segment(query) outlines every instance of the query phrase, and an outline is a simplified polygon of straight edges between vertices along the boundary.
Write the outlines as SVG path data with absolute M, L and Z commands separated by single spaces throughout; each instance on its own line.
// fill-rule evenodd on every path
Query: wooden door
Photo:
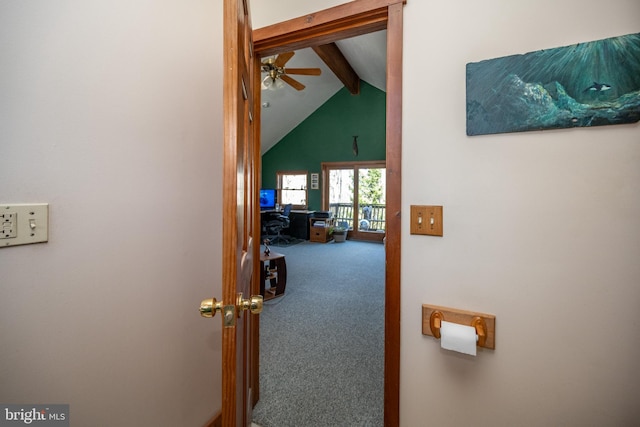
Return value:
M 223 427 L 248 426 L 251 421 L 251 409 L 253 405 L 253 384 L 258 384 L 250 367 L 254 364 L 253 355 L 257 355 L 252 346 L 257 344 L 252 326 L 257 326 L 253 315 L 243 308 L 242 298 L 249 298 L 253 293 L 252 280 L 257 280 L 252 272 L 257 270 L 260 228 L 256 227 L 257 185 L 259 158 L 259 148 L 253 124 L 254 68 L 251 25 L 248 0 L 224 0 L 224 76 L 223 80 L 224 116 L 223 203 L 223 228 L 222 299 L 223 303 L 222 364 L 222 423 Z

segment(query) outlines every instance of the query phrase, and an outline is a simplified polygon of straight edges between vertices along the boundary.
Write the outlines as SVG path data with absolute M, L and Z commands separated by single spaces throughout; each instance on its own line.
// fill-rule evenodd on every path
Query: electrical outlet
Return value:
M 21 245 L 44 242 L 48 242 L 48 204 L 42 203 L 40 204 L 22 204 L 0 205 L 0 247 L 5 247 Z
M 5 212 L 0 214 L 0 220 L 1 224 L 0 233 L 0 239 L 6 239 L 13 238 L 17 237 L 17 213 L 13 212 Z

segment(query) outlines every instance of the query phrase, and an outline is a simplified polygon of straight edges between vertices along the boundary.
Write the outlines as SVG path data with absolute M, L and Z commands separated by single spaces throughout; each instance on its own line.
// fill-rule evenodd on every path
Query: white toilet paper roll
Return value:
M 462 325 L 445 321 L 442 321 L 440 330 L 441 336 L 441 348 L 458 352 L 471 355 L 476 356 L 476 344 L 477 340 L 476 331 L 474 327 Z

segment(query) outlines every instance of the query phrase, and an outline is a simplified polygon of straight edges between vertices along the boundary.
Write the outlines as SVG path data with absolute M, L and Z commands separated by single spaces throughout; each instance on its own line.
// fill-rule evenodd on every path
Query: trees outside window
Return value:
M 324 195 L 323 209 L 332 211 L 338 223 L 346 223 L 353 237 L 371 240 L 377 240 L 382 238 L 386 229 L 386 166 L 384 161 L 377 162 L 355 162 L 323 163 L 323 189 Z
M 277 171 L 278 193 L 278 198 L 280 205 L 284 205 L 291 204 L 293 208 L 300 209 L 306 209 L 308 205 L 308 175 L 307 171 Z

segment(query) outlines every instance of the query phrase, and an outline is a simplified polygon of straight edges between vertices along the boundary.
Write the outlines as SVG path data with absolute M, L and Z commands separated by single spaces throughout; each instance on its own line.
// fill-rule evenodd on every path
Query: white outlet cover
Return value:
M 0 238 L 0 248 L 21 245 L 45 242 L 48 242 L 48 214 L 49 206 L 46 202 L 36 204 L 0 204 L 0 215 L 13 214 L 13 227 L 15 227 L 15 237 Z
M 17 229 L 16 225 L 17 215 L 16 213 L 4 213 L 0 211 L 0 239 L 5 239 L 17 237 Z

